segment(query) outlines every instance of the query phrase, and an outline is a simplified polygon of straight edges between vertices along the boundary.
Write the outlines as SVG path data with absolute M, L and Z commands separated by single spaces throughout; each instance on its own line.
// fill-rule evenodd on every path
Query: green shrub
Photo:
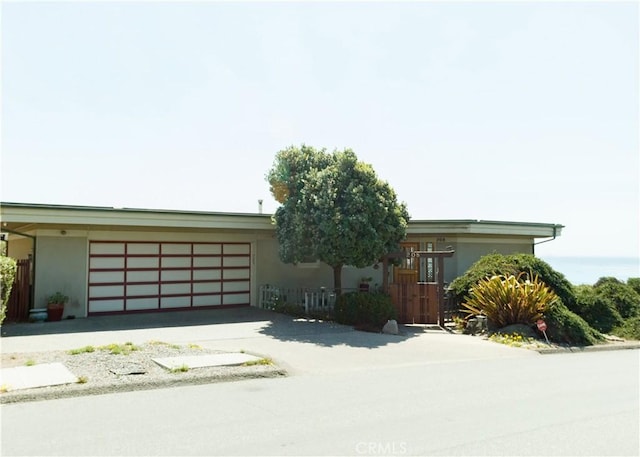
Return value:
M 591 327 L 588 323 L 575 312 L 576 307 L 576 293 L 572 284 L 560 273 L 556 271 L 545 262 L 529 254 L 519 254 L 511 255 L 491 254 L 481 258 L 463 275 L 455 279 L 450 286 L 459 303 L 463 302 L 472 286 L 482 279 L 496 275 L 517 275 L 522 272 L 526 273 L 530 271 L 532 275 L 536 275 L 561 299 L 547 307 L 544 313 L 544 317 L 548 326 L 547 335 L 551 341 L 574 345 L 592 345 L 604 339 L 601 333 Z
M 546 335 L 552 342 L 581 346 L 588 346 L 593 345 L 604 339 L 603 335 L 593 328 L 582 318 L 568 309 L 560 300 L 549 306 L 544 314 L 544 319 L 547 325 Z
M 640 295 L 631 286 L 612 277 L 603 277 L 598 280 L 594 286 L 596 293 L 604 299 L 611 301 L 623 318 L 628 318 L 640 315 Z
M 12 258 L 4 256 L 0 256 L 0 281 L 1 285 L 0 304 L 0 324 L 3 323 L 6 316 L 6 308 L 14 282 L 17 269 L 17 262 Z
M 339 323 L 358 326 L 369 326 L 382 328 L 387 321 L 391 319 L 396 319 L 397 314 L 389 295 L 383 293 L 373 292 L 350 292 L 339 296 L 334 307 L 335 320 Z
M 516 276 L 522 272 L 536 276 L 550 288 L 562 301 L 565 305 L 569 306 L 575 302 L 575 294 L 572 284 L 560 273 L 556 271 L 548 264 L 542 260 L 530 254 L 515 254 L 511 255 L 489 254 L 481 258 L 468 269 L 464 274 L 453 281 L 450 286 L 458 303 L 463 303 L 469 291 L 476 283 L 482 279 L 496 275 L 512 275 Z
M 619 326 L 613 329 L 612 332 L 615 335 L 627 339 L 640 340 L 640 316 L 635 316 L 626 320 Z
M 522 272 L 517 275 L 497 275 L 479 280 L 471 289 L 469 297 L 463 305 L 470 316 L 484 314 L 493 326 L 500 328 L 514 324 L 531 324 L 541 317 L 547 306 L 558 300 L 558 296 L 535 275 L 530 279 L 526 278 L 532 274 Z
M 617 284 L 621 284 L 622 282 L 616 278 L 608 276 L 609 277 L 600 277 L 594 285 L 594 287 L 598 287 L 603 285 L 612 283 Z
M 305 308 L 301 305 L 294 304 L 285 302 L 279 300 L 276 301 L 271 309 L 276 312 L 288 315 L 295 317 L 301 317 L 305 316 Z
M 580 285 L 575 287 L 576 295 L 576 302 L 573 307 L 573 311 L 580 316 L 592 327 L 598 331 L 608 333 L 615 327 L 622 324 L 623 319 L 613 301 L 610 297 L 600 292 L 596 287 L 587 285 Z
M 627 285 L 637 292 L 639 295 L 640 293 L 640 278 L 628 278 L 627 283 Z

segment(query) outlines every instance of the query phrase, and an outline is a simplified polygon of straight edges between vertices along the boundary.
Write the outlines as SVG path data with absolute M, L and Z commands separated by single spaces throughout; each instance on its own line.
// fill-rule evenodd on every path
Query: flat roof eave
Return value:
M 60 205 L 0 202 L 0 212 L 3 223 L 47 225 L 72 225 L 98 227 L 120 227 L 153 228 L 196 229 L 274 230 L 271 214 L 251 213 L 234 213 L 176 210 L 103 207 L 96 206 Z M 465 219 L 457 220 L 410 220 L 407 229 L 407 235 L 452 234 L 468 234 L 518 236 L 540 238 L 560 236 L 563 226 L 559 224 Z
M 267 214 L 235 213 L 220 213 L 197 211 L 157 210 L 125 208 L 98 207 L 59 205 L 25 204 L 7 203 L 1 202 L 0 209 L 3 223 L 40 224 L 62 224 L 92 226 L 170 227 L 178 229 L 182 228 L 221 229 L 272 229 L 271 215 Z

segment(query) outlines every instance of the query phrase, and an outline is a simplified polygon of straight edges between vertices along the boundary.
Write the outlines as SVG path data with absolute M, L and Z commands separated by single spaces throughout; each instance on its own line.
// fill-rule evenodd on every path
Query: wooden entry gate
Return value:
M 398 322 L 404 324 L 438 324 L 444 327 L 445 319 L 444 266 L 444 258 L 453 256 L 455 250 L 441 251 L 422 251 L 412 249 L 388 255 L 383 259 L 383 281 L 394 305 L 397 310 Z M 419 274 L 419 264 L 417 260 L 422 257 L 432 260 L 435 265 L 435 273 L 436 282 L 418 282 Z M 388 282 L 388 262 L 392 259 L 404 259 L 402 268 L 398 268 L 394 272 L 393 282 Z
M 439 310 L 438 283 L 393 283 L 389 285 L 389 293 L 394 304 L 398 312 L 398 322 L 405 324 L 434 324 L 438 323 Z

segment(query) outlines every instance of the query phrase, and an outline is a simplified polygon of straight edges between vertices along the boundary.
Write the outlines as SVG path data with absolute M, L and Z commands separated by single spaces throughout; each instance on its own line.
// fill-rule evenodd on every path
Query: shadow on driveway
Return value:
M 400 335 L 395 335 L 358 331 L 349 326 L 315 320 L 297 319 L 281 315 L 283 317 L 273 319 L 258 332 L 281 341 L 307 343 L 327 347 L 333 347 L 342 345 L 361 348 L 376 348 L 392 344 L 400 343 L 419 335 L 422 331 L 418 329 L 407 329 L 400 326 Z

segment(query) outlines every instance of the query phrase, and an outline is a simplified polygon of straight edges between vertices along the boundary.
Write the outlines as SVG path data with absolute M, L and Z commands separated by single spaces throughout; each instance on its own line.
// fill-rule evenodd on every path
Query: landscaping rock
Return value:
M 467 323 L 463 332 L 463 333 L 473 335 L 486 333 L 488 330 L 488 321 L 487 317 L 482 315 L 478 315 L 467 320 Z
M 479 327 L 478 320 L 475 318 L 472 318 L 468 319 L 465 327 L 463 333 L 466 334 L 474 335 L 480 332 Z
M 383 327 L 382 332 L 386 334 L 391 334 L 396 335 L 399 333 L 397 321 L 395 320 L 388 320 L 386 324 Z

